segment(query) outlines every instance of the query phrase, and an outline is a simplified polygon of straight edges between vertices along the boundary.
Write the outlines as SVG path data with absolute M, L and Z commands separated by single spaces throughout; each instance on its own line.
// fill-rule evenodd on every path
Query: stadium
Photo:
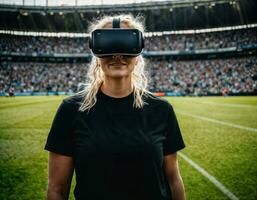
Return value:
M 148 89 L 156 95 L 166 99 L 172 104 L 177 116 L 186 145 L 178 156 L 187 199 L 236 199 L 257 200 L 257 122 L 257 12 L 257 2 L 253 0 L 198 0 L 142 1 L 137 0 L 120 2 L 113 4 L 104 0 L 87 3 L 80 0 L 69 1 L 53 0 L 25 0 L 9 1 L 1 0 L 0 5 L 0 160 L 0 199 L 45 199 L 47 187 L 47 164 L 48 154 L 43 150 L 52 120 L 62 99 L 79 91 L 81 84 L 85 83 L 92 55 L 90 51 L 88 29 L 90 22 L 102 16 L 127 13 L 143 19 L 146 27 L 145 38 L 145 47 L 143 51 L 149 83 Z M 72 188 L 76 185 L 73 179 Z M 71 191 L 70 199 L 74 199 Z

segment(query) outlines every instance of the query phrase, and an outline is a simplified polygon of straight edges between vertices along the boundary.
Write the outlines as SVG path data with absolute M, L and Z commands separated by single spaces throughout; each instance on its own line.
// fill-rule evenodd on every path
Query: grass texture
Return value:
M 181 152 L 217 179 L 237 197 L 240 199 L 251 200 L 257 199 L 257 106 L 257 97 L 167 97 L 168 101 L 172 104 L 176 113 L 186 146 Z M 0 200 L 17 200 L 46 199 L 48 152 L 43 150 L 50 127 L 57 108 L 64 96 L 45 96 L 41 97 L 16 97 L 12 98 L 0 97 Z M 188 200 L 212 199 L 216 200 L 230 199 L 220 191 L 217 187 L 179 156 L 179 162 L 181 174 L 185 184 L 186 194 Z M 74 178 L 69 199 L 75 199 L 72 194 L 75 183 Z M 253 128 L 253 131 L 242 128 L 234 127 L 237 125 Z M 225 122 L 231 125 L 225 125 L 218 122 Z M 216 120 L 216 122 L 208 120 Z

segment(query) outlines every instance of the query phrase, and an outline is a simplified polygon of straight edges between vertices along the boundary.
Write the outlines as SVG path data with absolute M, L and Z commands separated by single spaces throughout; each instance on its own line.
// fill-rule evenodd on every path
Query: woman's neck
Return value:
M 133 90 L 132 86 L 131 85 L 131 79 L 108 79 L 106 77 L 102 84 L 100 88 L 103 93 L 107 95 L 112 97 L 121 98 L 129 95 Z

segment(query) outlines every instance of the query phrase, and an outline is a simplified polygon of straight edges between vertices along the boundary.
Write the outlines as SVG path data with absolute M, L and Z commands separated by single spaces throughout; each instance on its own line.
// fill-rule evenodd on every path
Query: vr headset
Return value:
M 96 57 L 100 57 L 116 55 L 133 56 L 133 57 L 138 55 L 141 54 L 142 50 L 144 47 L 144 40 L 143 35 L 141 31 L 137 29 L 126 29 L 120 28 L 120 19 L 118 18 L 114 18 L 113 21 L 113 28 L 107 29 L 108 28 L 102 29 L 97 29 L 93 31 L 89 40 L 89 46 L 92 52 Z

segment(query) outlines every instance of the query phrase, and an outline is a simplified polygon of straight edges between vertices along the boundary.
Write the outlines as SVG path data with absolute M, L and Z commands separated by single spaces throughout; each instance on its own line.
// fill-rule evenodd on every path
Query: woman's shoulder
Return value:
M 68 109 L 73 109 L 71 108 L 78 110 L 78 109 L 82 103 L 84 98 L 82 95 L 75 94 L 70 96 L 69 96 L 63 99 L 62 104 L 64 106 L 70 108 Z
M 162 108 L 166 110 L 167 109 L 171 109 L 172 107 L 171 103 L 166 99 L 162 97 L 157 96 L 151 93 L 144 95 L 144 99 L 148 106 L 149 105 L 151 107 L 155 107 L 155 106 L 161 109 Z

